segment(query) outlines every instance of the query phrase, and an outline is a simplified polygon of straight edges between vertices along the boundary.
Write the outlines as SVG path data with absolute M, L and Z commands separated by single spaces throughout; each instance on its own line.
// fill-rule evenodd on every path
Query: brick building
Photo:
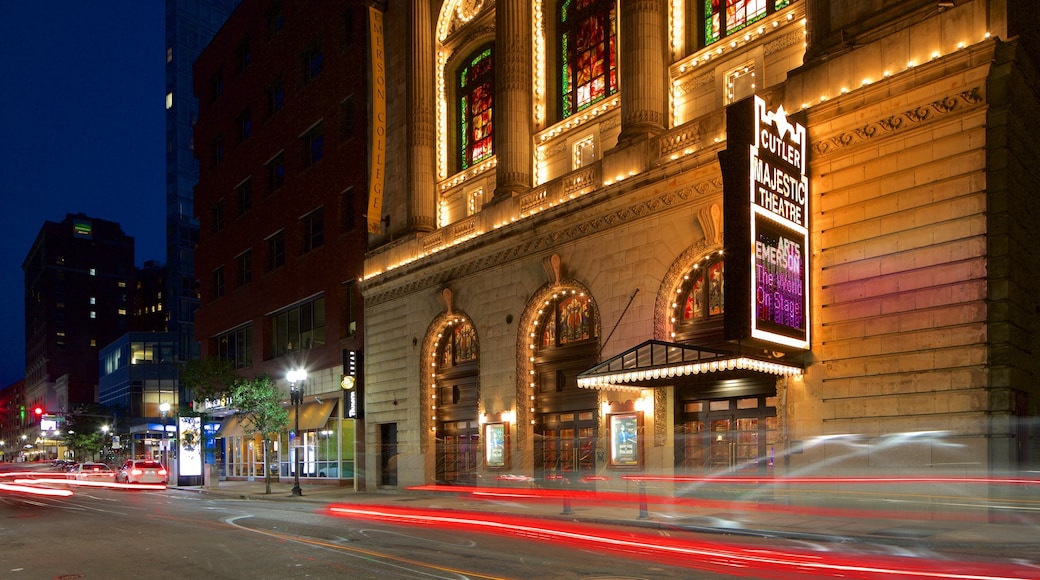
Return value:
M 281 476 L 293 477 L 290 449 L 305 452 L 303 476 L 352 477 L 353 423 L 340 386 L 346 354 L 361 346 L 358 280 L 366 242 L 364 220 L 367 147 L 367 53 L 364 5 L 354 2 L 272 2 L 248 0 L 241 2 L 195 63 L 195 92 L 200 104 L 193 145 L 200 167 L 194 202 L 200 230 L 194 268 L 200 287 L 200 306 L 194 322 L 203 357 L 227 358 L 245 376 L 268 374 L 281 384 L 289 404 L 287 372 L 306 369 L 298 439 L 283 435 L 278 468 Z M 218 432 L 227 453 L 219 460 L 228 477 L 251 476 L 256 473 L 252 441 L 232 415 Z M 218 415 L 234 408 L 210 408 Z

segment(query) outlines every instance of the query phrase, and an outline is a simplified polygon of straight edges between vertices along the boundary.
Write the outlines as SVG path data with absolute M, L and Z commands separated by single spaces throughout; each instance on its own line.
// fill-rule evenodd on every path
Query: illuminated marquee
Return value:
M 790 122 L 782 105 L 772 112 L 768 111 L 764 100 L 757 95 L 731 106 L 727 112 L 728 145 L 726 152 L 720 154 L 726 187 L 725 200 L 725 238 L 727 258 L 727 337 L 740 339 L 747 338 L 797 349 L 808 349 L 810 345 L 808 237 L 809 185 L 806 169 L 807 136 L 804 125 Z

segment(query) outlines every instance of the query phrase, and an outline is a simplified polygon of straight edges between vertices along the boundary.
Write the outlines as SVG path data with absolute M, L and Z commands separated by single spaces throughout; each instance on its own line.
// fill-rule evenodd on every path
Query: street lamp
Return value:
M 161 447 L 163 463 L 164 467 L 168 470 L 168 454 L 167 439 L 166 418 L 171 407 L 169 402 L 162 402 L 159 407 L 162 416 L 163 434 Z
M 290 401 L 294 408 L 295 424 L 294 432 L 298 444 L 300 441 L 299 418 L 299 406 L 303 399 L 302 390 L 302 384 L 298 387 L 297 382 L 301 383 L 307 378 L 307 372 L 303 369 L 294 369 L 287 372 L 287 379 L 290 384 Z M 300 445 L 295 449 L 294 472 L 294 486 L 292 489 L 292 496 L 302 496 L 302 491 L 300 486 L 299 475 L 301 468 Z

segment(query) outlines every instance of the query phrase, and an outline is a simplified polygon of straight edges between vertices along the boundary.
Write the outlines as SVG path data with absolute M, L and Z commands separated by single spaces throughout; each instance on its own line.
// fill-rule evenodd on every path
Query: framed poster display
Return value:
M 508 451 L 508 423 L 500 422 L 495 423 L 488 423 L 484 425 L 485 456 L 484 458 L 486 467 L 493 468 L 502 468 L 507 467 L 509 462 Z
M 629 412 L 609 415 L 610 457 L 610 465 L 617 467 L 636 467 L 641 465 L 641 443 L 639 439 L 641 430 L 641 414 L 637 412 Z

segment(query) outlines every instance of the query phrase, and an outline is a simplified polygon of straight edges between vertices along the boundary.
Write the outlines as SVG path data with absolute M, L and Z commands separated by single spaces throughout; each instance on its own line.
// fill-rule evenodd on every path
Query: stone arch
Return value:
M 602 335 L 602 328 L 600 310 L 592 294 L 584 284 L 572 279 L 563 278 L 548 282 L 538 289 L 529 299 L 519 320 L 516 353 L 517 382 L 516 389 L 516 402 L 517 448 L 523 450 L 532 433 L 532 398 L 534 394 L 534 370 L 533 355 L 539 335 L 538 326 L 544 314 L 544 308 L 551 299 L 566 292 L 575 292 L 589 297 L 593 307 L 593 325 L 596 330 L 597 347 L 601 347 Z
M 435 389 L 435 378 L 438 361 L 436 360 L 439 344 L 446 330 L 454 325 L 466 322 L 472 325 L 477 336 L 478 352 L 480 341 L 478 328 L 469 316 L 462 312 L 452 311 L 450 301 L 447 309 L 432 320 L 422 341 L 420 352 L 420 427 L 421 431 L 420 442 L 422 453 L 433 453 L 435 441 L 432 435 L 436 430 Z M 478 356 L 477 364 L 479 368 L 480 361 Z

